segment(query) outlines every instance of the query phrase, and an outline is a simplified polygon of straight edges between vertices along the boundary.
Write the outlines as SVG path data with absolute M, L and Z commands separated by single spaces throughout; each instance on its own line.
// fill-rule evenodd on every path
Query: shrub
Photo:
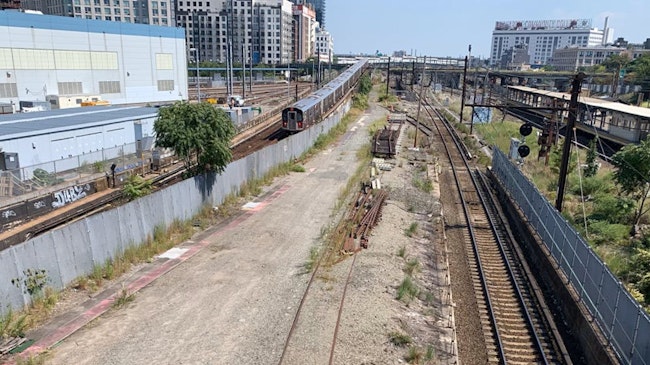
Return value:
M 394 345 L 398 347 L 403 347 L 413 342 L 411 337 L 405 334 L 403 334 L 399 332 L 392 332 L 390 333 L 389 334 L 389 341 Z
M 416 285 L 411 278 L 412 277 L 406 276 L 398 288 L 397 297 L 398 300 L 409 300 L 414 298 L 418 296 L 419 291 Z
M 593 205 L 593 209 L 592 213 L 589 217 L 589 219 L 603 221 L 614 224 L 622 224 L 631 222 L 634 216 L 635 206 L 635 202 L 634 200 L 624 196 L 603 194 L 600 194 L 595 197 Z
M 128 179 L 124 186 L 123 191 L 124 195 L 130 200 L 134 200 L 135 199 L 146 195 L 150 193 L 152 189 L 152 185 L 150 180 L 146 180 L 136 174 L 132 174 Z
M 613 224 L 603 221 L 593 221 L 589 223 L 589 231 L 591 240 L 595 245 L 610 244 L 621 246 L 627 246 L 629 240 L 630 226 L 619 224 Z
M 406 230 L 405 228 L 405 235 L 408 237 L 412 237 L 415 233 L 416 232 L 418 227 L 418 223 L 417 222 L 413 222 Z

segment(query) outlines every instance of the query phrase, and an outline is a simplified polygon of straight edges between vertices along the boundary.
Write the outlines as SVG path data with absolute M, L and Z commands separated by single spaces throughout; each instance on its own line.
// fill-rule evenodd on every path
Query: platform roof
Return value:
M 643 118 L 650 119 L 650 108 L 639 107 L 595 98 L 585 97 L 579 97 L 579 102 L 583 104 L 601 109 L 606 109 Z M 570 94 L 566 93 L 542 90 L 523 86 L 509 86 L 510 88 L 523 91 L 552 97 L 560 99 L 570 100 Z
M 8 114 L 0 115 L 0 141 L 36 135 L 93 127 L 131 120 L 143 119 L 157 117 L 158 109 L 154 107 L 128 107 L 106 106 L 92 106 L 39 112 Z

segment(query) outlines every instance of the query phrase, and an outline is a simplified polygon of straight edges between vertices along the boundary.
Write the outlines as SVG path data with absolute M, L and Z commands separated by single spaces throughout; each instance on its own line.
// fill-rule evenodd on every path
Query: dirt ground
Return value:
M 386 116 L 384 108 L 372 106 L 340 141 L 305 164 L 306 171 L 276 179 L 255 202 L 260 203 L 244 219 L 224 230 L 214 230 L 192 238 L 207 242 L 206 247 L 193 257 L 135 294 L 134 301 L 121 308 L 111 310 L 54 347 L 47 356 L 46 364 L 278 364 L 295 314 L 310 276 L 305 267 L 313 248 L 321 248 L 324 233 L 333 225 L 346 207 L 335 209 L 340 193 L 358 166 L 355 151 L 369 142 L 367 125 Z M 409 363 L 457 364 L 452 295 L 450 286 L 435 160 L 421 152 L 409 150 L 408 132 L 403 130 L 398 158 L 385 162 L 393 169 L 380 172 L 382 187 L 390 191 L 379 225 L 374 229 L 369 248 L 357 254 L 345 300 L 332 364 L 396 364 Z M 318 274 L 302 310 L 299 325 L 284 359 L 283 364 L 328 364 L 342 285 L 350 270 L 352 256 Z M 398 288 L 407 275 L 410 270 L 418 293 L 409 300 L 396 300 Z M 419 188 L 413 181 L 428 178 L 432 183 L 430 192 Z M 412 341 L 399 347 L 391 340 L 398 334 Z

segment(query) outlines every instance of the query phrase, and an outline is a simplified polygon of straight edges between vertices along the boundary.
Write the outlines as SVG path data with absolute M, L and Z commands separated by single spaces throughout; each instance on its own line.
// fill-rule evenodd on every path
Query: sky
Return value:
M 623 37 L 629 42 L 642 43 L 650 36 L 650 0 L 546 0 L 542 1 L 522 0 L 445 0 L 326 0 L 325 28 L 333 35 L 335 54 L 363 53 L 374 54 L 378 51 L 389 56 L 395 51 L 404 50 L 411 54 L 444 57 L 464 57 L 467 53 L 468 45 L 472 44 L 472 56 L 488 59 L 492 33 L 496 21 L 570 19 L 592 19 L 592 27 L 603 29 L 605 17 L 609 15 L 609 27 L 614 29 L 614 38 Z

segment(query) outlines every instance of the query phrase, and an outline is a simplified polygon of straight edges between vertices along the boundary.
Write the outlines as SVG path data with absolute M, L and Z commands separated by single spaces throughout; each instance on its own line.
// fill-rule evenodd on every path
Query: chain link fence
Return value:
M 521 209 L 528 222 L 535 230 L 559 267 L 568 279 L 568 284 L 573 287 L 601 330 L 624 364 L 645 365 L 650 363 L 650 318 L 601 259 L 594 252 L 589 245 L 514 164 L 510 162 L 504 153 L 495 148 L 492 165 L 493 171 L 511 197 Z
M 0 171 L 0 199 L 5 203 L 28 198 L 33 195 L 37 195 L 50 190 L 54 190 L 72 183 L 81 183 L 99 178 L 113 172 L 112 166 L 115 165 L 114 172 L 118 174 L 127 170 L 142 169 L 142 173 L 149 171 L 153 153 L 153 139 L 150 137 L 137 142 L 87 153 L 41 164 L 28 166 L 13 170 Z

